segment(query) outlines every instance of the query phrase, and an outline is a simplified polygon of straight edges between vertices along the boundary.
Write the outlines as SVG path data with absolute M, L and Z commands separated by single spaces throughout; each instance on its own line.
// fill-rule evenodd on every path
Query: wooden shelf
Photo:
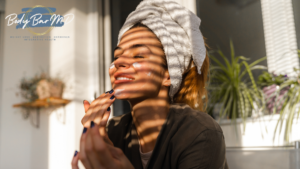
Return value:
M 60 98 L 50 97 L 49 98 L 43 99 L 42 100 L 38 99 L 33 102 L 27 102 L 18 104 L 14 104 L 13 107 L 31 108 L 44 108 L 52 106 L 62 106 L 68 104 L 71 100 L 64 99 Z
M 17 107 L 23 108 L 27 108 L 27 111 L 26 116 L 24 117 L 25 119 L 29 117 L 30 113 L 30 112 L 28 109 L 36 109 L 36 123 L 33 125 L 37 128 L 39 128 L 40 124 L 40 108 L 44 108 L 58 106 L 63 106 L 69 103 L 71 100 L 64 99 L 60 98 L 51 97 L 44 99 L 38 99 L 33 102 L 27 102 L 18 104 L 14 104 L 13 107 L 19 108 Z

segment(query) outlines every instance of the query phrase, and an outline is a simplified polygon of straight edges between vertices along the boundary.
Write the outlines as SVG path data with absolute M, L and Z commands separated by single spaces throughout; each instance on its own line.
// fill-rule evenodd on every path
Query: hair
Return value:
M 180 87 L 177 93 L 174 95 L 173 100 L 174 103 L 184 103 L 188 104 L 191 108 L 204 112 L 206 112 L 207 105 L 208 101 L 208 96 L 207 87 L 209 79 L 209 60 L 207 52 L 206 51 L 206 56 L 203 62 L 201 69 L 201 74 L 198 74 L 196 65 L 194 63 L 192 59 L 190 63 L 189 68 L 183 73 L 182 78 L 182 82 Z M 150 31 L 154 33 L 152 30 L 145 25 L 140 22 L 138 22 L 130 28 L 130 29 L 138 27 L 144 27 L 148 29 Z M 164 68 L 167 69 L 167 61 L 165 56 L 164 59 Z M 209 48 L 207 44 L 205 42 L 205 47 Z M 205 37 L 204 40 L 206 40 Z

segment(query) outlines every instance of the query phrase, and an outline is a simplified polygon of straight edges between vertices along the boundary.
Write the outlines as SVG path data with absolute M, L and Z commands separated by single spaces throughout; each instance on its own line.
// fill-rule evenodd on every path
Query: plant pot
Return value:
M 62 97 L 64 86 L 63 82 L 58 80 L 54 80 L 50 82 L 50 93 L 51 97 L 62 98 Z
M 62 95 L 64 86 L 63 82 L 62 82 L 58 80 L 53 80 L 49 82 L 48 80 L 44 79 L 43 79 L 39 81 L 36 90 L 36 92 L 38 96 L 38 99 L 42 100 L 43 99 L 51 97 L 60 98 L 62 98 Z
M 49 83 L 46 79 L 43 79 L 39 81 L 36 88 L 36 92 L 38 96 L 38 99 L 42 100 L 43 99 L 47 98 L 51 96 L 50 88 L 50 84 Z

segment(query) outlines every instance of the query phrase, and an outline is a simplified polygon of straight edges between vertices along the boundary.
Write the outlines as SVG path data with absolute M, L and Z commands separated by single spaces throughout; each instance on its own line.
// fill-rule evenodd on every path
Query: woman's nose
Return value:
M 127 56 L 123 56 L 125 55 L 118 57 L 118 59 L 114 61 L 115 66 L 117 69 L 120 68 L 129 68 L 131 63 L 131 58 Z

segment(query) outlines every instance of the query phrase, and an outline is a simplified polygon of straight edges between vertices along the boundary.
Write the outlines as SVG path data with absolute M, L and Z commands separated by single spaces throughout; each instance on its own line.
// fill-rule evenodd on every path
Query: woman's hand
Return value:
M 98 125 L 100 134 L 106 142 L 112 145 L 114 144 L 111 141 L 108 137 L 106 130 L 106 125 L 110 115 L 111 110 L 110 109 L 111 104 L 115 101 L 114 95 L 114 91 L 112 90 L 101 95 L 90 104 L 89 102 L 85 100 L 83 102 L 86 115 L 82 118 L 81 122 L 85 128 L 89 128 L 91 121 L 92 121 Z
M 75 153 L 74 157 L 72 161 L 72 169 L 78 169 L 78 160 L 81 160 L 82 164 L 84 165 L 86 169 L 134 169 L 133 165 L 130 162 L 124 154 L 121 149 L 115 147 L 105 142 L 101 135 L 100 134 L 98 129 L 98 125 L 91 122 L 90 129 L 85 128 L 81 137 L 80 144 L 80 153 Z

